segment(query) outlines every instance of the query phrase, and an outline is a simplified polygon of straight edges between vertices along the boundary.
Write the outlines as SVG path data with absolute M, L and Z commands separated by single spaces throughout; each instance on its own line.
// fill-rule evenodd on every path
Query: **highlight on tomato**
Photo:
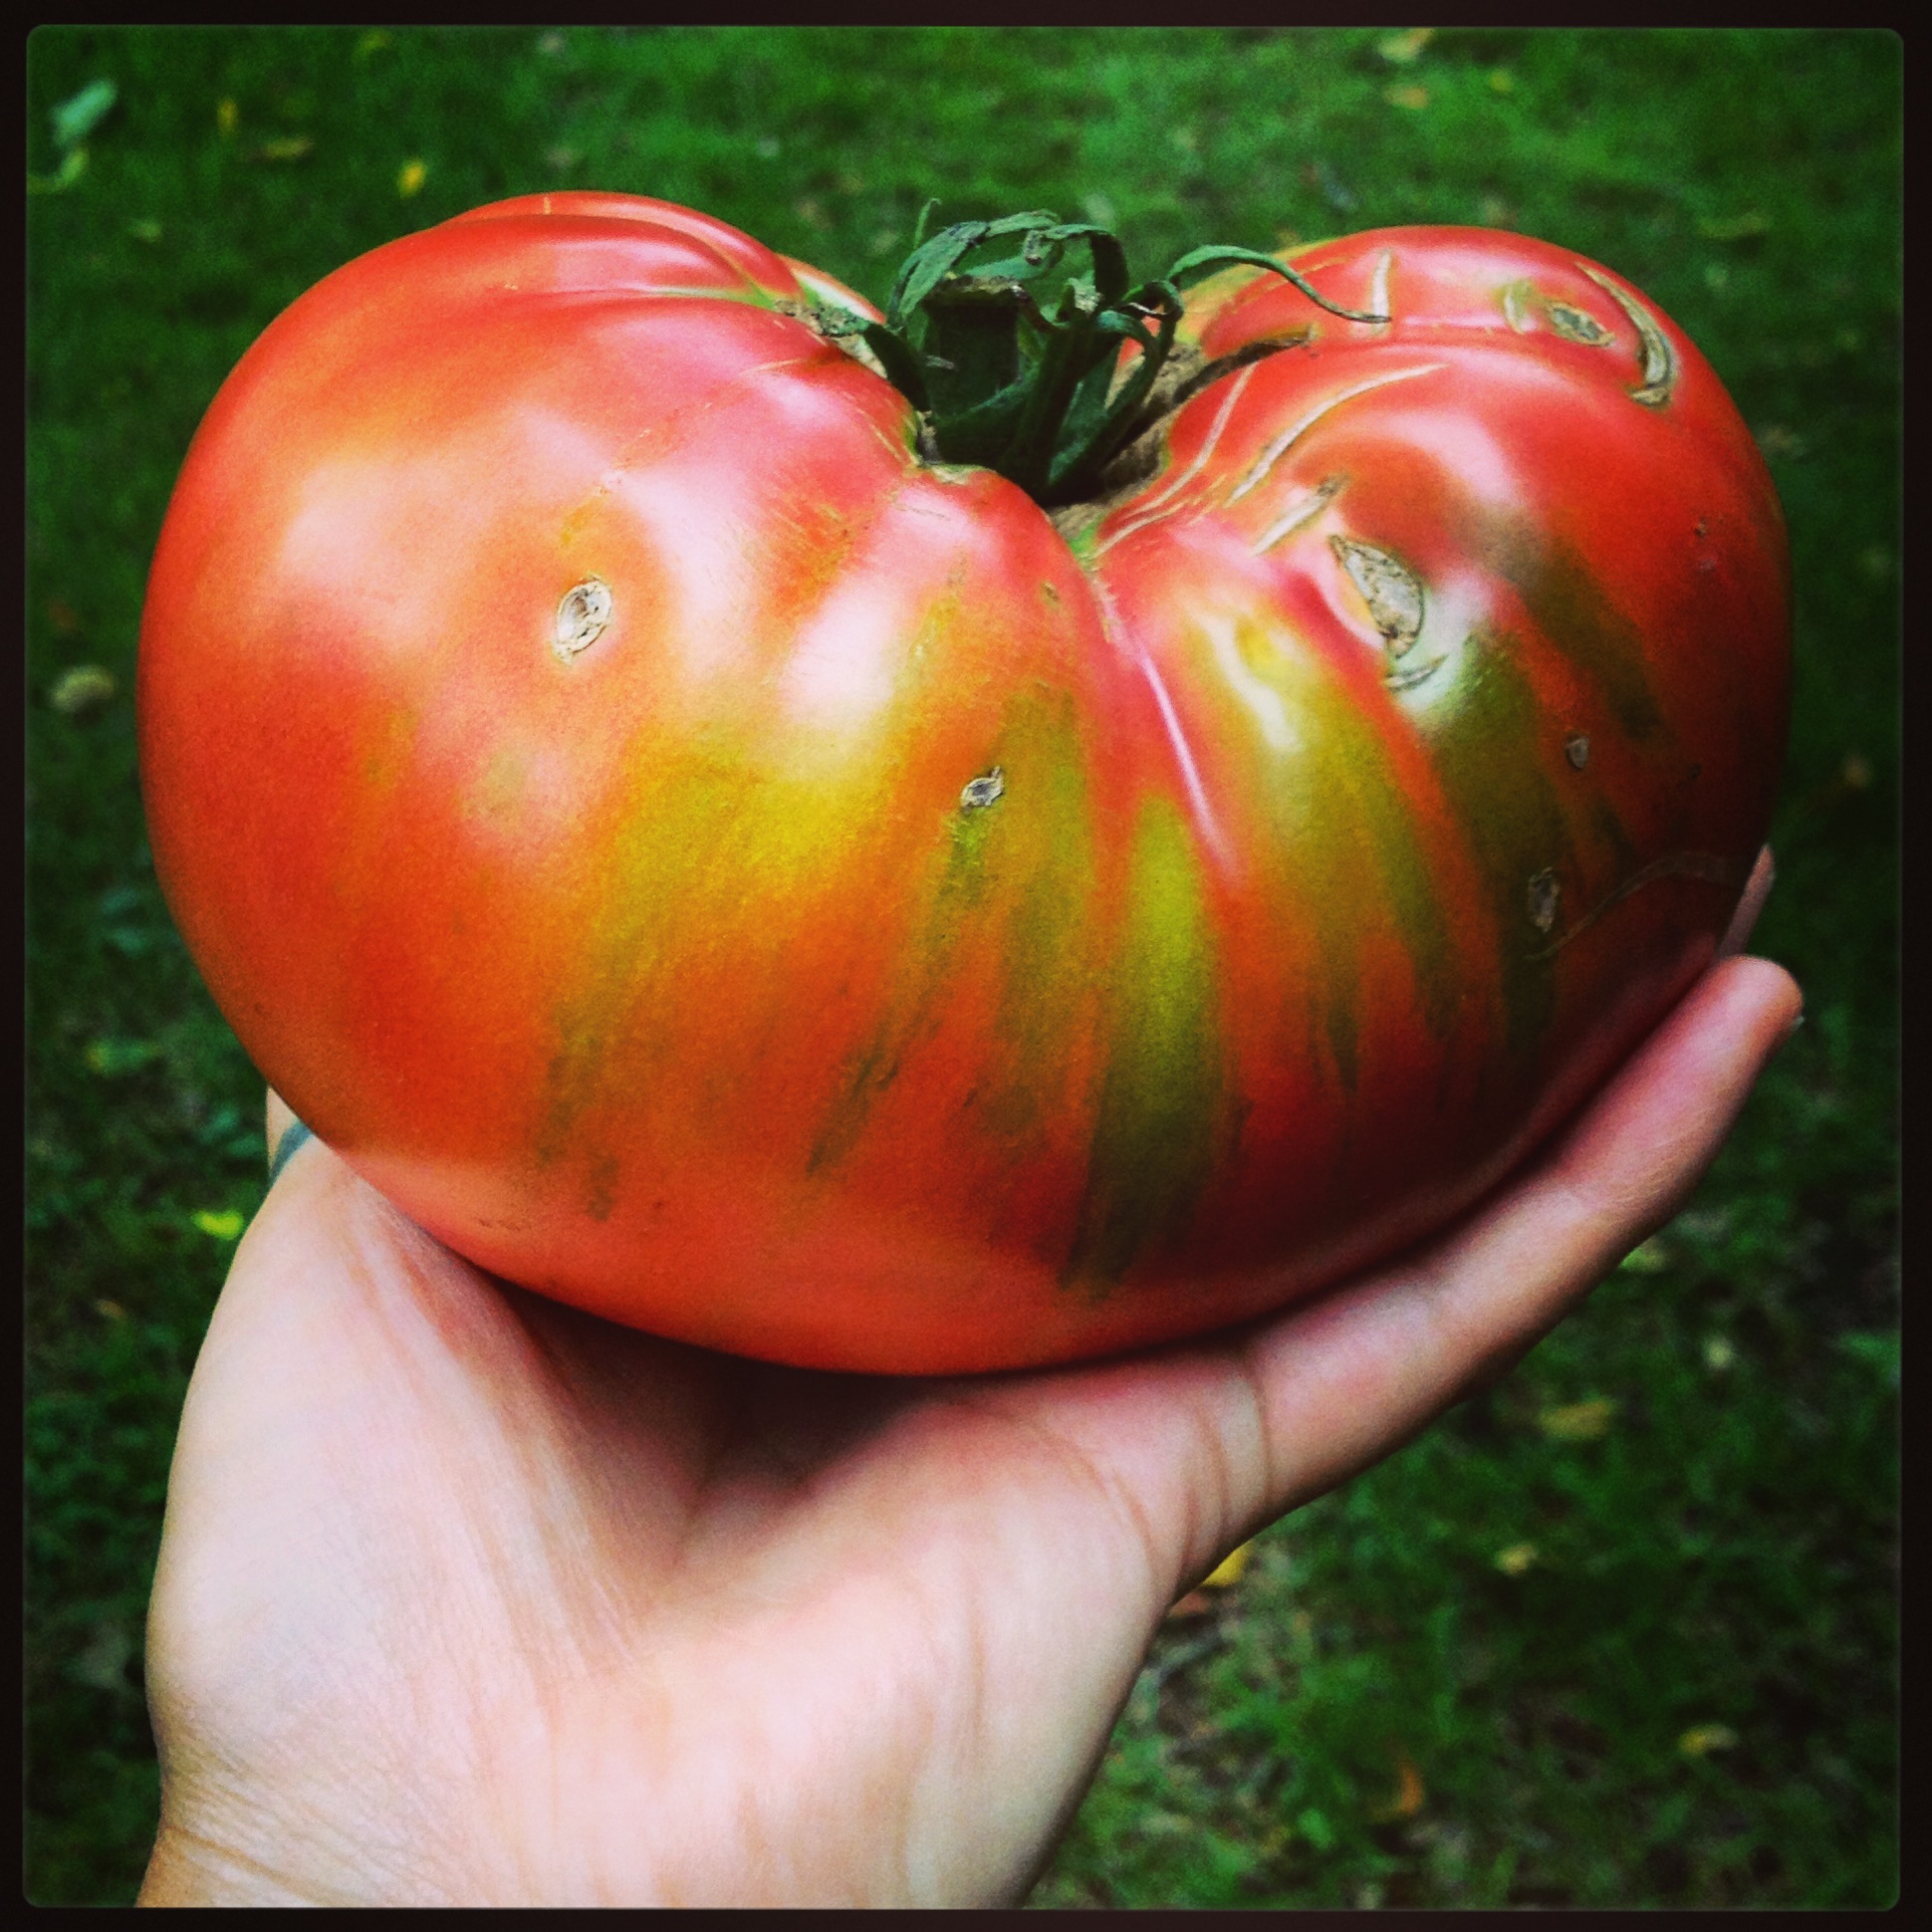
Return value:
M 271 324 L 216 396 L 186 458 L 151 570 L 138 668 L 143 784 L 159 879 L 214 998 L 259 1069 L 325 1142 L 440 1241 L 499 1276 L 623 1324 L 740 1353 L 829 1368 L 931 1373 L 1038 1364 L 1157 1342 L 1261 1313 L 1391 1253 L 1464 1211 L 1598 1087 L 1711 960 L 1768 827 L 1788 727 L 1788 563 L 1781 509 L 1754 443 L 1711 367 L 1666 315 L 1615 272 L 1544 242 L 1470 228 L 1387 228 L 1271 256 L 1204 248 L 1139 284 L 1107 232 L 1037 211 L 920 238 L 882 308 L 715 218 L 639 196 L 565 192 L 499 202 L 381 247 L 332 274 Z

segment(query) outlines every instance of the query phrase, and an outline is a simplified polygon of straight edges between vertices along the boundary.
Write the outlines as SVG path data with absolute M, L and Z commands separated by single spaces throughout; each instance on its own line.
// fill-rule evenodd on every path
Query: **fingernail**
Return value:
M 270 1166 L 269 1183 L 271 1187 L 287 1163 L 306 1141 L 313 1138 L 312 1129 L 299 1119 L 295 1119 L 284 1131 L 279 1141 Z

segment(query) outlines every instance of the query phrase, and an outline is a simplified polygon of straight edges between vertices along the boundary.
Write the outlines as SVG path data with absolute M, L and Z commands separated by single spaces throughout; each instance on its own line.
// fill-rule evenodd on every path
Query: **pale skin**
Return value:
M 845 1377 L 760 1365 L 646 1337 L 507 1288 L 436 1245 L 313 1139 L 291 1157 L 241 1244 L 192 1378 L 175 1453 L 148 1630 L 147 1681 L 163 1776 L 162 1821 L 141 1902 L 473 1905 L 989 1905 L 1022 1898 L 1077 1808 L 1166 1607 L 1256 1530 L 1374 1464 L 1518 1359 L 1689 1195 L 1802 1007 L 1789 974 L 1740 951 L 1771 879 L 1766 856 L 1716 964 L 1558 1141 L 1447 1235 L 1311 1303 L 1233 1332 L 1091 1366 L 936 1382 Z M 271 1148 L 293 1117 L 269 1095 Z

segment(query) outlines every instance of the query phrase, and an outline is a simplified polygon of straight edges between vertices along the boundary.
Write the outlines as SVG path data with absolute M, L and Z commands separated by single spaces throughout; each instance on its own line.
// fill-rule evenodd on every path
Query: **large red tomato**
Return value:
M 1635 288 L 1559 247 L 1474 229 L 1386 229 L 1289 258 L 1348 322 L 1259 266 L 1225 268 L 1188 297 L 1162 412 L 1085 498 L 1048 510 L 996 470 L 945 460 L 863 341 L 825 322 L 863 301 L 719 221 L 643 198 L 563 193 L 502 203 L 387 245 L 334 273 L 272 324 L 217 395 L 187 457 L 154 561 L 139 657 L 143 779 L 159 878 L 215 998 L 262 1072 L 324 1140 L 426 1229 L 492 1272 L 623 1324 L 790 1363 L 903 1372 L 980 1369 L 1087 1355 L 1200 1330 L 1283 1303 L 1423 1235 L 1478 1197 L 1604 1078 L 1710 960 L 1767 828 L 1787 730 L 1787 561 L 1780 506 L 1751 438 L 1706 361 Z

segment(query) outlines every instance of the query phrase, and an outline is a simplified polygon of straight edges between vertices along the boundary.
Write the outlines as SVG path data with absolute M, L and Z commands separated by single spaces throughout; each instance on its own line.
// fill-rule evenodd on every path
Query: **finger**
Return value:
M 1742 954 L 1748 942 L 1777 876 L 1771 847 L 1762 848 L 1716 956 L 1721 960 Z
M 1627 1253 L 1678 1209 L 1716 1155 L 1759 1074 L 1798 1022 L 1803 1000 L 1792 977 L 1769 961 L 1741 957 L 1714 966 L 1588 1108 L 1532 1168 L 1453 1231 L 1380 1276 L 1268 1326 L 1246 1343 L 1268 1461 L 1260 1522 L 1331 1488 L 1413 1436 L 1483 1375 L 1526 1351 Z

